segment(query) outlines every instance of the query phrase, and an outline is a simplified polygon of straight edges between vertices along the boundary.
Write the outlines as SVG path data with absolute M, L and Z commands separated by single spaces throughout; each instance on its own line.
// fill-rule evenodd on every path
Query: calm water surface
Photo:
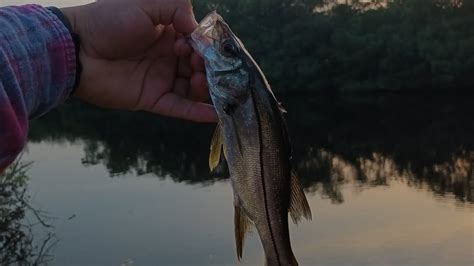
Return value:
M 151 174 L 138 177 L 133 174 L 123 175 L 110 178 L 106 169 L 101 165 L 86 168 L 80 163 L 84 153 L 82 144 L 43 144 L 29 144 L 29 154 L 23 159 L 36 161 L 30 172 L 31 177 L 30 188 L 34 204 L 56 218 L 54 230 L 61 241 L 51 251 L 56 265 L 74 264 L 79 265 L 118 265 L 126 261 L 133 261 L 137 265 L 236 265 L 233 231 L 232 194 L 229 181 L 219 181 L 210 185 L 177 183 L 166 177 L 157 177 Z M 293 247 L 301 265 L 472 265 L 473 218 L 472 209 L 457 202 L 451 197 L 444 198 L 436 197 L 425 189 L 409 187 L 405 182 L 396 180 L 388 185 L 365 189 L 353 183 L 343 185 L 340 189 L 345 198 L 344 204 L 335 204 L 318 193 L 308 193 L 309 201 L 314 213 L 314 221 L 291 227 Z M 255 232 L 245 245 L 243 265 L 262 265 L 262 250 Z M 77 216 L 68 221 L 73 214 Z
M 288 98 L 286 104 L 289 110 L 289 124 L 294 150 L 295 164 L 304 185 L 313 213 L 313 221 L 291 226 L 292 246 L 301 265 L 473 265 L 474 233 L 473 182 L 474 154 L 471 97 L 381 97 L 353 97 L 349 100 L 325 98 Z M 207 153 L 213 125 L 199 125 L 164 119 L 143 113 L 109 112 L 72 102 L 32 124 L 29 147 L 21 160 L 34 162 L 28 172 L 27 192 L 30 197 L 29 202 L 52 228 L 34 224 L 31 232 L 25 229 L 25 235 L 33 238 L 32 261 L 48 235 L 52 235 L 43 259 L 51 265 L 236 265 L 233 226 L 232 193 L 224 163 L 217 174 L 209 174 L 207 167 Z M 238 265 L 263 265 L 263 256 L 258 237 L 254 231 L 245 244 L 243 261 Z M 37 219 L 27 210 L 27 220 L 32 224 Z

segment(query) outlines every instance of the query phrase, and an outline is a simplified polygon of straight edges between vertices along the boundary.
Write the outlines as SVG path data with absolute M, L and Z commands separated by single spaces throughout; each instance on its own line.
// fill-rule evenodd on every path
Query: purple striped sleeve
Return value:
M 74 83 L 76 62 L 74 45 L 67 29 L 59 19 L 50 11 L 40 6 L 34 5 L 0 8 L 0 173 L 17 157 L 22 150 L 26 142 L 28 127 L 28 120 L 42 115 L 61 103 L 67 98 L 71 91 Z

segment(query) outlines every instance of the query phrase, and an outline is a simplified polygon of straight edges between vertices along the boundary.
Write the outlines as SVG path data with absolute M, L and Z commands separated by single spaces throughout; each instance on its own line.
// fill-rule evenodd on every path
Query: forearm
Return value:
M 0 8 L 0 172 L 17 157 L 26 142 L 28 127 L 28 120 L 40 116 L 61 103 L 67 98 L 71 91 L 75 80 L 76 62 L 74 46 L 68 30 L 54 14 L 45 8 L 30 5 L 30 6 Z

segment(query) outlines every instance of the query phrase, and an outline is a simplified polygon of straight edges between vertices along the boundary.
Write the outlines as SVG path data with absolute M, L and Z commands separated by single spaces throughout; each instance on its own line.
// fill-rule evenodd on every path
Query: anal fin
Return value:
M 302 187 L 294 170 L 291 170 L 291 193 L 289 209 L 290 215 L 294 223 L 297 224 L 301 219 L 303 217 L 308 220 L 312 220 L 312 216 L 310 208 L 305 195 Z
M 237 257 L 239 261 L 241 260 L 243 251 L 243 245 L 245 236 L 247 232 L 249 232 L 253 223 L 252 222 L 241 209 L 240 206 L 234 206 L 234 219 L 235 233 L 235 237 L 237 253 Z

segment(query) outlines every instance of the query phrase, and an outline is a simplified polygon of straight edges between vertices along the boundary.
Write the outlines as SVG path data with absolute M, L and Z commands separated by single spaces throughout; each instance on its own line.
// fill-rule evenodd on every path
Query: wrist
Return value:
M 81 43 L 79 35 L 77 32 L 76 23 L 76 13 L 74 8 L 67 8 L 61 9 L 53 7 L 49 7 L 48 9 L 55 14 L 68 30 L 70 34 L 72 40 L 74 44 L 75 53 L 76 57 L 76 68 L 75 79 L 72 91 L 71 90 L 71 95 L 74 95 L 76 90 L 79 85 L 80 79 L 82 72 L 82 64 L 79 56 L 81 48 Z
M 79 7 L 70 7 L 66 8 L 63 8 L 59 9 L 62 13 L 67 19 L 70 25 L 70 30 L 75 33 L 78 33 L 77 24 L 77 8 Z

